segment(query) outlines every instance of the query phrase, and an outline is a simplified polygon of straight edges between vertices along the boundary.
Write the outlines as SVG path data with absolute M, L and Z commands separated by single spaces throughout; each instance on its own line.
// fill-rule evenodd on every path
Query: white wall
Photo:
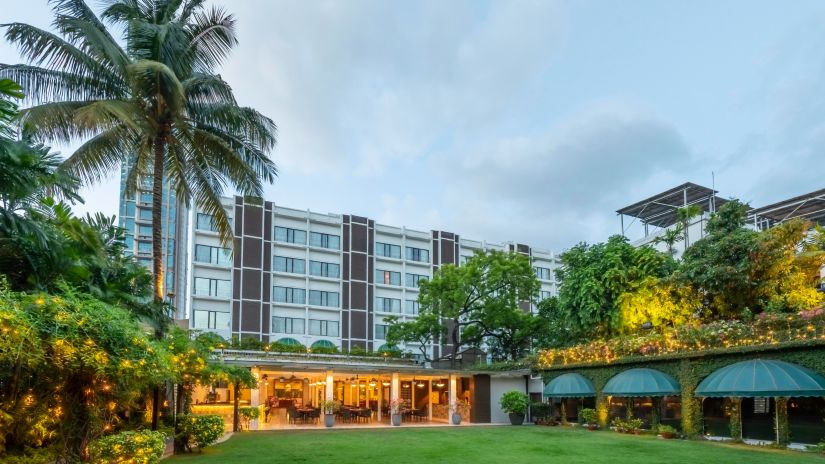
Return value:
M 513 390 L 525 393 L 525 382 L 524 377 L 492 377 L 490 386 L 491 404 L 491 423 L 509 423 L 509 418 L 508 414 L 501 410 L 499 402 L 504 393 Z

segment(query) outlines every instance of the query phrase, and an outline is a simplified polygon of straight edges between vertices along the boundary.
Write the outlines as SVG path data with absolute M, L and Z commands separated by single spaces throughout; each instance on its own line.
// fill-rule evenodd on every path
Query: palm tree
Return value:
M 656 237 L 651 243 L 656 244 L 662 243 L 665 244 L 667 252 L 672 258 L 675 254 L 675 244 L 683 240 L 684 238 L 683 229 L 681 224 L 677 224 L 674 228 L 665 230 L 662 234 Z
M 177 198 L 188 206 L 193 202 L 212 217 L 224 243 L 231 242 L 232 229 L 219 198 L 230 184 L 242 195 L 262 196 L 262 181 L 273 182 L 277 170 L 267 154 L 274 147 L 276 127 L 273 121 L 251 108 L 239 106 L 229 85 L 213 72 L 237 43 L 234 17 L 217 8 L 205 9 L 203 0 L 111 0 L 99 19 L 83 0 L 55 0 L 54 5 L 56 34 L 22 23 L 6 24 L 6 39 L 17 45 L 28 64 L 0 65 L 0 75 L 15 79 L 26 88 L 35 106 L 22 111 L 23 129 L 35 137 L 67 143 L 79 140 L 85 141 L 64 163 L 65 169 L 86 182 L 95 182 L 125 163 L 130 168 L 126 183 L 126 193 L 135 193 L 138 181 L 151 176 L 153 197 L 152 233 L 154 301 L 161 305 L 164 298 L 161 213 L 164 182 L 168 181 Z M 122 28 L 125 49 L 118 43 L 103 21 Z M 160 395 L 158 387 L 154 392 L 152 428 L 157 429 Z
M 66 143 L 80 140 L 84 142 L 64 163 L 66 170 L 86 182 L 96 182 L 125 163 L 130 168 L 126 184 L 127 193 L 134 193 L 139 180 L 151 177 L 153 199 L 152 232 L 154 299 L 161 302 L 164 296 L 161 230 L 161 213 L 164 182 L 168 182 L 179 200 L 188 206 L 193 202 L 212 217 L 224 243 L 231 241 L 232 229 L 219 199 L 229 185 L 243 195 L 262 196 L 262 182 L 273 182 L 277 170 L 267 154 L 275 146 L 275 123 L 253 109 L 239 106 L 229 85 L 213 72 L 237 43 L 234 18 L 219 8 L 205 9 L 203 0 L 111 0 L 99 18 L 83 0 L 56 0 L 54 4 L 56 34 L 22 23 L 6 24 L 6 39 L 15 44 L 28 63 L 14 65 L 0 64 L 0 75 L 15 79 L 25 87 L 34 105 L 21 113 L 25 131 L 39 138 Z M 104 21 L 123 30 L 124 49 L 107 28 Z
M 689 234 L 688 230 L 692 219 L 702 214 L 702 208 L 695 204 L 685 206 L 676 210 L 677 215 L 677 219 L 681 225 L 684 234 L 683 238 L 685 243 L 685 250 L 690 245 L 689 238 Z

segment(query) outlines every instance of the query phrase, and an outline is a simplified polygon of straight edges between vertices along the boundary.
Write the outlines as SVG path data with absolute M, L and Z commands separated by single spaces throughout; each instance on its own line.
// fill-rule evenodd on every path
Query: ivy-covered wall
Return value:
M 596 404 L 601 427 L 608 426 L 608 401 L 602 391 L 607 381 L 615 375 L 626 370 L 639 367 L 656 369 L 671 375 L 679 381 L 681 386 L 682 430 L 687 437 L 694 438 L 701 436 L 703 423 L 701 398 L 695 398 L 695 391 L 699 383 L 707 376 L 718 369 L 737 362 L 753 359 L 776 359 L 804 366 L 825 375 L 825 345 L 776 345 L 755 351 L 751 346 L 747 349 L 732 349 L 722 353 L 685 354 L 677 357 L 668 356 L 663 359 L 652 357 L 641 359 L 621 359 L 608 363 L 600 363 L 560 366 L 541 371 L 545 384 L 562 373 L 575 372 L 589 378 L 597 391 Z M 778 401 L 780 441 L 787 443 L 788 427 L 786 401 Z M 741 425 L 736 423 L 737 430 L 741 431 Z

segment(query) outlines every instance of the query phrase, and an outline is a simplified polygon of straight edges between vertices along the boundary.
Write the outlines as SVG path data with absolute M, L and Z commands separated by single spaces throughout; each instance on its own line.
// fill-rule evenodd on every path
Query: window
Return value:
M 376 242 L 375 255 L 385 257 L 400 259 L 401 257 L 401 250 L 400 246 L 396 245 L 388 244 L 384 243 Z
M 209 296 L 221 298 L 229 298 L 231 294 L 231 282 L 228 280 L 205 278 L 196 277 L 195 279 L 194 292 L 196 295 Z
M 754 398 L 754 414 L 766 414 L 770 413 L 770 404 L 768 398 L 760 397 L 762 398 L 756 397 L 758 398 Z
M 460 258 L 460 265 L 466 265 L 468 261 L 473 257 L 469 255 L 461 255 Z
M 195 254 L 194 261 L 197 262 L 223 266 L 231 264 L 231 256 L 232 258 L 231 250 L 227 248 L 216 247 L 204 245 L 195 245 Z
M 339 305 L 339 292 L 333 292 L 314 290 L 310 290 L 309 295 L 309 305 L 321 306 L 338 307 Z
M 138 241 L 138 252 L 143 253 L 152 253 L 152 242 L 140 241 Z
M 272 333 L 298 334 L 305 334 L 305 320 L 301 318 L 278 317 L 272 317 Z
M 125 210 L 123 214 L 124 216 L 133 217 L 135 216 L 135 203 L 130 201 L 125 204 Z
M 275 241 L 300 244 L 306 244 L 306 231 L 276 226 L 275 229 Z
M 328 234 L 315 232 L 311 232 L 310 237 L 310 246 L 317 247 L 332 249 L 340 249 L 340 240 L 339 236 L 335 235 Z
M 142 203 L 151 204 L 153 196 L 151 192 L 140 192 L 139 197 L 139 201 Z
M 389 271 L 381 270 L 376 270 L 376 283 L 380 284 L 400 286 L 401 284 L 401 276 L 400 272 Z
M 375 327 L 374 338 L 376 339 L 385 340 L 388 328 L 388 325 L 384 324 L 376 324 Z
M 339 336 L 339 322 L 337 321 L 310 319 L 309 322 L 309 335 L 317 335 L 333 337 Z
M 198 213 L 196 220 L 196 229 L 206 231 L 218 231 L 213 216 L 208 214 Z
M 230 314 L 222 312 L 200 310 L 194 309 L 194 328 L 197 329 L 225 330 L 230 330 Z
M 152 219 L 152 210 L 150 209 L 143 209 L 143 208 L 139 210 L 139 218 L 142 220 L 147 220 L 151 221 Z
M 405 311 L 406 314 L 411 315 L 418 315 L 419 313 L 419 302 L 416 300 L 406 300 Z
M 306 292 L 304 289 L 287 287 L 275 286 L 273 292 L 273 298 L 275 302 L 299 304 L 305 304 Z
M 315 261 L 310 261 L 310 275 L 317 276 L 333 278 L 338 278 L 340 274 L 340 265 L 335 263 L 330 263 Z
M 138 228 L 137 235 L 140 236 L 151 237 L 152 235 L 152 227 L 150 226 L 144 225 L 140 225 Z
M 301 274 L 305 274 L 305 260 L 296 258 L 285 257 L 279 256 L 275 256 L 274 261 L 274 270 L 277 272 L 283 272 Z
M 550 269 L 541 267 L 536 267 L 534 268 L 537 278 L 541 280 L 552 280 L 552 274 Z
M 401 313 L 401 301 L 400 299 L 380 297 L 376 297 L 375 302 L 375 311 L 389 313 Z
M 415 288 L 419 287 L 419 282 L 423 280 L 428 280 L 428 276 L 424 275 L 415 274 L 407 273 L 405 276 L 405 286 L 409 288 Z
M 552 292 L 548 291 L 540 291 L 539 300 L 540 301 L 551 297 L 552 296 Z
M 415 261 L 420 262 L 429 262 L 429 250 L 411 247 L 406 247 L 405 250 L 407 260 Z

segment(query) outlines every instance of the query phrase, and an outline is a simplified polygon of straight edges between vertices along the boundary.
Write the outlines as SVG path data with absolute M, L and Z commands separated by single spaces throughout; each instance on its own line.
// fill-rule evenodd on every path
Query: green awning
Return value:
M 697 397 L 788 397 L 811 396 L 825 396 L 825 377 L 811 370 L 801 366 L 782 361 L 757 359 L 736 363 L 716 370 L 702 381 L 697 388 L 695 393 Z
M 580 374 L 574 373 L 567 373 L 559 376 L 550 381 L 545 387 L 544 392 L 544 396 L 551 397 L 563 397 L 567 398 L 576 397 L 590 397 L 595 396 L 595 390 L 590 380 Z
M 625 371 L 618 374 L 611 378 L 604 387 L 603 392 L 606 395 L 622 397 L 649 397 L 678 395 L 681 391 L 680 384 L 670 376 L 662 372 L 653 369 L 645 368 L 637 368 Z
M 337 346 L 332 342 L 331 341 L 322 339 L 312 343 L 311 348 L 337 348 Z

